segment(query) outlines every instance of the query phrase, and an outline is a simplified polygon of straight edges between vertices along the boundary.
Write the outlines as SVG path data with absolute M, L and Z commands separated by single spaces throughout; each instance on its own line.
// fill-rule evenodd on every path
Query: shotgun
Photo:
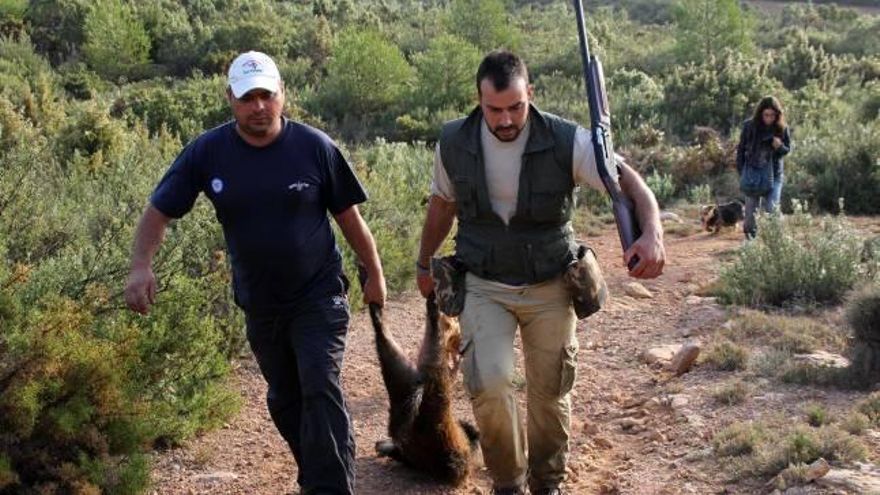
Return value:
M 602 66 L 598 58 L 590 54 L 582 4 L 581 0 L 573 0 L 577 21 L 583 69 L 590 114 L 590 130 L 596 163 L 599 175 L 611 199 L 613 212 L 623 250 L 627 251 L 639 236 L 641 232 L 632 202 L 622 191 L 619 182 L 620 169 L 617 165 L 612 142 L 610 109 L 605 88 Z M 627 267 L 632 270 L 638 262 L 637 257 L 633 257 Z

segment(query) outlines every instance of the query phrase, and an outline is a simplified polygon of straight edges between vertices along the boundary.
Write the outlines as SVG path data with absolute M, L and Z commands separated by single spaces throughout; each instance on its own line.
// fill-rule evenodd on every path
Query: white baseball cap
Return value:
M 238 56 L 232 63 L 228 72 L 228 83 L 234 96 L 240 98 L 249 91 L 258 88 L 273 92 L 279 92 L 281 78 L 276 65 L 269 56 L 261 52 L 249 51 Z

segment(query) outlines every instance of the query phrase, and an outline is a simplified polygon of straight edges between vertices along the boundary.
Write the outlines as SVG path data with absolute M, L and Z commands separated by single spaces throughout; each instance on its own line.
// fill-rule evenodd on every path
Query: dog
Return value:
M 462 485 L 471 472 L 473 455 L 478 448 L 479 433 L 471 423 L 454 420 L 451 409 L 451 386 L 457 361 L 460 330 L 456 320 L 441 314 L 433 295 L 426 300 L 426 328 L 417 364 L 413 365 L 407 358 L 386 327 L 382 308 L 374 303 L 369 305 L 370 318 L 375 332 L 376 346 L 383 378 L 389 398 L 389 439 L 377 442 L 376 449 L 379 456 L 387 456 L 415 469 L 427 473 L 439 481 L 455 486 Z
M 701 208 L 700 218 L 703 229 L 708 232 L 718 233 L 722 228 L 729 227 L 735 227 L 737 223 L 744 220 L 744 205 L 740 200 L 735 200 L 726 204 L 706 205 Z

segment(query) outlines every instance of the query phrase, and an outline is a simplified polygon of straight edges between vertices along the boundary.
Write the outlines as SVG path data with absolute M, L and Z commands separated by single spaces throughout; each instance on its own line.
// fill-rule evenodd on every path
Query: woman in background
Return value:
M 754 214 L 763 201 L 763 209 L 768 213 L 774 211 L 779 205 L 784 177 L 783 168 L 783 157 L 791 151 L 790 132 L 785 120 L 783 108 L 778 99 L 772 96 L 767 96 L 760 101 L 752 118 L 744 123 L 737 148 L 736 167 L 742 179 L 745 172 L 750 179 L 756 175 L 766 175 L 763 180 L 758 181 L 759 187 L 746 187 L 746 180 L 741 181 L 741 187 L 746 196 L 743 229 L 747 238 L 753 238 L 757 230 Z M 756 181 L 749 181 L 752 186 Z

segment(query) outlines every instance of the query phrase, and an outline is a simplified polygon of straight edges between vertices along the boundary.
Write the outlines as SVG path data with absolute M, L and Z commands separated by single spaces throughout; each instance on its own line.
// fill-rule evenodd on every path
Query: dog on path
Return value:
M 735 200 L 728 203 L 711 205 L 706 205 L 701 208 L 701 222 L 703 229 L 709 232 L 718 233 L 722 228 L 735 227 L 737 223 L 744 219 L 744 205 L 740 200 Z

